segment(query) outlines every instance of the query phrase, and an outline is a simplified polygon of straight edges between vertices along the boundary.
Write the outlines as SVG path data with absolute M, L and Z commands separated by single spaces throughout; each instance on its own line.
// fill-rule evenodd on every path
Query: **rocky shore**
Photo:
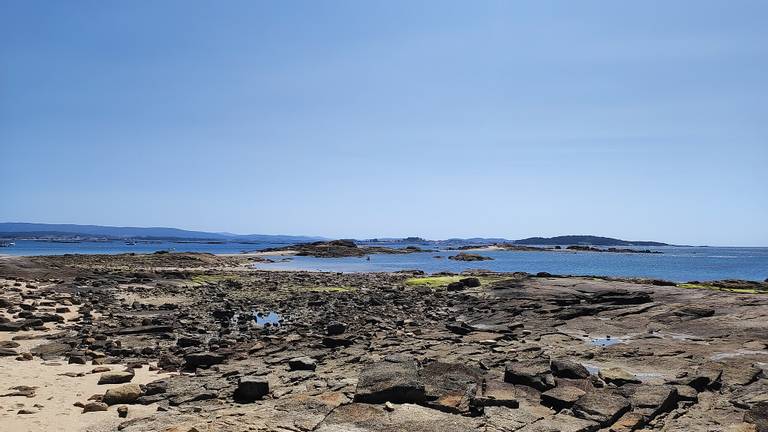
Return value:
M 599 247 L 579 245 L 571 245 L 564 248 L 560 245 L 549 247 L 535 246 L 506 243 L 492 243 L 494 244 L 472 245 L 466 245 L 447 249 L 452 250 L 499 250 L 517 252 L 561 252 L 565 251 L 578 252 L 618 253 L 649 254 L 661 254 L 664 252 L 658 251 L 653 251 L 649 249 L 641 249 L 610 247 Z
M 288 255 L 307 256 L 322 258 L 361 257 L 372 254 L 404 254 L 420 252 L 432 252 L 415 246 L 409 246 L 401 248 L 392 248 L 380 246 L 360 246 L 352 240 L 333 240 L 331 241 L 321 241 L 309 243 L 302 243 L 283 247 L 263 249 L 257 252 L 257 254 L 272 254 L 276 252 L 282 252 Z
M 347 274 L 253 270 L 251 257 L 169 253 L 144 255 L 0 258 L 0 426 L 13 431 L 281 431 L 362 432 L 367 431 L 527 431 L 768 431 L 768 284 L 735 282 L 681 284 L 540 274 L 482 272 L 428 276 L 416 272 Z

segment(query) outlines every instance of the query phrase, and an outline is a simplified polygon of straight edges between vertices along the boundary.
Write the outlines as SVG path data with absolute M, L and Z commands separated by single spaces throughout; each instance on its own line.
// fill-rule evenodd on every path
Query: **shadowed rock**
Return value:
M 383 403 L 388 401 L 398 403 L 420 403 L 425 401 L 425 386 L 419 379 L 418 366 L 415 360 L 411 358 L 390 358 L 365 367 L 359 378 L 354 401 L 369 403 Z

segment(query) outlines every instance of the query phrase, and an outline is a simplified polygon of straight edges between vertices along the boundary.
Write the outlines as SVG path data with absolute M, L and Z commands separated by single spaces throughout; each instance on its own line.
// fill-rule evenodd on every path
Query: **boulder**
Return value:
M 637 379 L 635 375 L 621 368 L 617 367 L 611 367 L 605 368 L 599 370 L 598 374 L 601 379 L 607 383 L 612 383 L 618 386 L 630 383 L 636 383 L 638 384 L 642 382 L 638 379 Z
M 572 409 L 574 413 L 577 417 L 596 422 L 603 426 L 607 426 L 613 423 L 632 407 L 629 400 L 614 392 L 606 390 L 594 390 L 581 398 L 575 403 Z
M 85 413 L 99 411 L 107 411 L 109 406 L 105 403 L 101 402 L 90 402 L 86 404 L 83 407 L 82 413 Z
M 112 384 L 118 384 L 127 383 L 131 381 L 135 376 L 133 372 L 117 371 L 119 372 L 106 372 L 101 374 L 99 378 L 98 385 Z
M 305 357 L 299 357 L 288 360 L 290 370 L 306 370 L 313 371 L 317 368 L 317 363 L 315 359 L 309 357 L 303 356 Z
M 138 384 L 124 384 L 124 385 L 106 390 L 102 401 L 109 405 L 120 404 L 128 404 L 133 403 L 144 393 Z
M 330 336 L 334 336 L 342 334 L 347 330 L 347 325 L 343 323 L 339 322 L 330 322 L 326 327 L 326 334 Z
M 573 386 L 563 386 L 551 389 L 541 394 L 541 400 L 542 404 L 550 407 L 557 411 L 571 407 L 577 401 L 587 393 L 585 391 Z
M 128 414 L 128 407 L 123 405 L 124 406 L 119 406 L 117 409 L 118 417 L 122 418 L 126 418 Z
M 551 373 L 549 361 L 542 359 L 536 359 L 532 360 L 526 360 L 514 362 L 507 362 L 505 368 L 504 381 L 514 384 L 523 385 L 535 388 L 541 391 L 545 391 L 555 386 L 554 376 Z
M 667 385 L 640 385 L 630 391 L 629 398 L 633 408 L 634 412 L 641 414 L 647 422 L 661 413 L 669 411 L 676 407 L 677 399 L 677 391 L 675 387 Z
M 494 380 L 485 380 L 480 391 L 476 396 L 473 402 L 477 405 L 485 407 L 496 406 L 501 406 L 511 408 L 518 408 L 520 395 L 514 385 L 506 382 Z
M 465 286 L 469 288 L 475 287 L 479 287 L 481 284 L 480 280 L 476 277 L 467 277 L 469 278 L 464 278 L 459 281 L 460 282 Z
M 584 366 L 577 362 L 567 359 L 553 359 L 550 365 L 554 376 L 563 378 L 578 379 L 584 379 L 589 378 L 590 374 L 588 370 Z
M 384 360 L 364 367 L 358 381 L 354 401 L 368 403 L 383 403 L 387 401 L 397 403 L 420 403 L 425 401 L 425 387 L 419 378 L 418 366 L 415 360 L 411 358 L 388 358 Z
M 238 386 L 234 394 L 235 399 L 240 402 L 251 402 L 260 399 L 269 394 L 269 384 L 266 378 L 253 376 L 246 376 L 239 379 Z
M 186 367 L 193 369 L 199 367 L 207 367 L 218 364 L 223 363 L 225 359 L 225 356 L 219 353 L 207 352 L 202 352 L 198 353 L 194 353 L 188 354 L 184 357 Z
M 421 372 L 421 379 L 425 387 L 425 395 L 428 406 L 448 412 L 455 413 L 468 413 L 470 409 L 470 403 L 475 397 L 482 384 L 482 375 L 480 371 L 461 364 L 434 362 L 423 368 Z

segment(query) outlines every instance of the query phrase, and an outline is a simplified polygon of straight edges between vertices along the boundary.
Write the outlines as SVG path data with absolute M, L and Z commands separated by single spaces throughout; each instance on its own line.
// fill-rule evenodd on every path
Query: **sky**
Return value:
M 175 227 L 197 230 L 360 238 L 415 235 L 430 238 L 489 236 L 511 238 L 583 234 L 687 244 L 768 246 L 768 2 L 762 1 L 394 1 L 46 1 L 7 0 L 0 2 L 0 221 Z

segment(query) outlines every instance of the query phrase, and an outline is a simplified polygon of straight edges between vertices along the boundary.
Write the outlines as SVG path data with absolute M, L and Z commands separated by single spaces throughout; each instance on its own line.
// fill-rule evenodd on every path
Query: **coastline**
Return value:
M 251 269 L 249 257 L 169 253 L 142 255 L 20 257 L 0 260 L 0 308 L 6 312 L 0 326 L 0 343 L 6 343 L 0 371 L 28 370 L 12 383 L 0 372 L 0 385 L 36 387 L 28 396 L 11 396 L 29 414 L 3 413 L 21 431 L 63 416 L 62 431 L 74 424 L 91 425 L 93 431 L 120 429 L 127 432 L 168 429 L 231 430 L 231 425 L 272 430 L 301 423 L 306 431 L 353 427 L 361 412 L 366 412 L 365 432 L 385 429 L 435 432 L 459 425 L 468 430 L 530 412 L 561 429 L 577 424 L 592 429 L 609 420 L 588 420 L 576 410 L 566 415 L 541 394 L 577 386 L 586 405 L 591 393 L 602 407 L 607 399 L 620 402 L 620 411 L 644 413 L 624 389 L 651 394 L 666 392 L 648 419 L 673 430 L 698 430 L 712 424 L 739 426 L 768 382 L 752 364 L 768 361 L 768 346 L 760 339 L 768 329 L 768 296 L 702 287 L 674 287 L 661 281 L 480 271 L 426 276 L 420 272 L 340 273 Z M 82 407 L 72 405 L 134 383 L 138 392 L 95 413 L 81 413 Z M 115 372 L 133 370 L 128 384 L 96 385 L 101 364 Z M 406 399 L 390 399 L 389 386 L 409 385 Z M 711 385 L 698 385 L 711 368 L 720 368 Z M 574 378 L 561 375 L 560 363 L 583 375 Z M 429 399 L 417 392 L 427 388 L 439 396 Z M 127 407 L 127 418 L 118 417 L 119 406 Z M 386 390 L 375 390 L 370 375 Z M 739 407 L 727 402 L 738 397 Z M 412 381 L 397 384 L 404 375 Z

